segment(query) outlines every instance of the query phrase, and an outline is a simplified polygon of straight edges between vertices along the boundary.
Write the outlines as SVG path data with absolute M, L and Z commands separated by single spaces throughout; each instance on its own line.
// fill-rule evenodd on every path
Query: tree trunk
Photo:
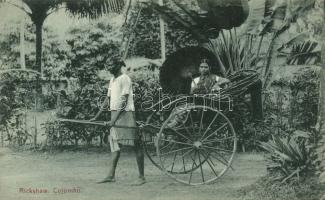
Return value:
M 42 42 L 42 33 L 43 21 L 38 21 L 40 22 L 35 23 L 36 29 L 36 57 L 35 70 L 41 73 L 42 74 Z
M 40 110 L 44 109 L 42 107 L 43 103 L 42 96 L 43 92 L 42 91 L 42 87 L 41 78 L 43 77 L 42 62 L 42 31 L 43 23 L 45 19 L 45 17 L 43 18 L 40 17 L 33 21 L 36 27 L 36 62 L 34 68 L 36 71 L 40 72 L 41 76 L 37 78 L 36 83 L 36 110 Z
M 161 60 L 164 62 L 166 58 L 166 49 L 165 32 L 165 24 L 163 19 L 160 14 L 159 16 L 160 28 L 160 34 L 161 50 Z M 159 0 L 159 5 L 163 6 L 163 0 Z

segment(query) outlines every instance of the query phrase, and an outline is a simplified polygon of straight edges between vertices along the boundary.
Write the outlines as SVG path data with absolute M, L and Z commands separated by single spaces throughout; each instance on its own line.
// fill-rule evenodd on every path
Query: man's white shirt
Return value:
M 125 74 L 122 74 L 116 78 L 114 77 L 111 79 L 109 84 L 107 96 L 111 97 L 110 98 L 110 110 L 118 110 L 122 109 L 122 104 L 124 96 L 124 95 L 128 94 L 127 104 L 126 105 L 124 110 L 127 111 L 135 111 L 135 109 L 133 97 L 133 93 L 132 82 L 129 76 Z

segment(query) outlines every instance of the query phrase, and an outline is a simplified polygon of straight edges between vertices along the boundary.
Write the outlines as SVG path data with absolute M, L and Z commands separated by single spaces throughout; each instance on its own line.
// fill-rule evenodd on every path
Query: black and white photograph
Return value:
M 325 200 L 325 0 L 0 0 L 0 200 L 9 200 L 202 200 Z

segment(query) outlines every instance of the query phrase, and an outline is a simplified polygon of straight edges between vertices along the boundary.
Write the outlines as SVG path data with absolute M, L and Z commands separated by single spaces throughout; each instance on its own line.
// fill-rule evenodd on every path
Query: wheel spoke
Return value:
M 208 136 L 202 140 L 202 142 L 206 141 L 206 140 L 215 134 L 220 130 L 224 128 L 225 126 L 226 128 L 227 123 L 224 123 L 224 124 L 212 133 Z
M 186 148 L 179 149 L 172 151 L 166 153 L 160 154 L 161 156 L 170 154 L 175 153 L 186 149 L 193 148 L 191 147 L 184 147 Z
M 230 139 L 235 138 L 235 136 L 230 136 L 232 137 L 228 137 L 220 139 L 216 139 L 210 140 L 206 142 L 202 143 L 205 144 L 209 144 L 215 142 L 222 141 Z
M 173 143 L 171 148 L 168 150 L 173 150 L 176 144 L 174 143 Z M 163 158 L 163 162 L 164 164 L 167 158 L 167 156 Z M 162 152 L 162 150 L 159 151 Z M 157 155 L 158 155 L 158 154 L 157 153 Z
M 210 155 L 217 160 L 226 166 L 228 166 L 228 162 L 227 159 L 226 159 L 222 156 L 216 152 L 213 152 L 217 154 L 222 158 L 219 158 L 215 156 L 211 153 L 208 155 Z M 203 149 L 205 152 L 207 151 Z
M 211 126 L 216 119 L 219 115 L 219 113 L 218 113 L 214 116 L 213 120 L 212 120 L 203 134 L 201 138 L 201 141 L 203 139 Z
M 194 158 L 191 156 L 190 155 L 191 160 L 195 163 L 195 167 L 196 167 L 200 166 L 196 163 L 195 159 L 195 155 Z M 196 150 L 194 154 L 197 155 L 197 154 Z
M 182 160 L 184 172 L 186 172 L 185 161 L 183 156 L 182 159 Z
M 189 185 L 191 183 L 192 175 L 193 175 L 194 163 L 196 164 L 197 163 L 193 162 L 191 171 L 189 181 Z M 194 154 L 194 160 L 196 156 L 196 150 Z
M 184 138 L 192 142 L 194 142 L 192 140 L 185 136 L 183 134 L 172 128 L 167 128 L 170 129 L 178 134 Z
M 192 146 L 192 144 L 185 143 L 173 140 L 171 140 L 161 139 L 161 140 L 173 143 L 178 144 L 190 146 Z
M 210 154 L 212 156 L 210 152 L 206 152 L 206 151 L 207 150 L 203 149 L 202 150 L 207 153 L 209 161 L 210 161 L 213 166 L 216 166 L 212 160 L 211 161 Z
M 172 173 L 173 171 L 173 170 L 176 158 L 177 154 L 177 151 L 174 156 L 172 165 L 171 170 Z
M 215 153 L 218 157 L 219 155 L 220 159 L 222 159 L 225 163 L 224 164 L 228 165 L 228 161 L 223 155 L 216 151 L 213 151 L 213 153 Z M 219 160 L 216 156 L 213 156 L 213 154 L 211 154 L 213 157 Z
M 163 146 L 160 150 L 161 152 L 169 146 L 171 145 L 175 145 L 175 143 L 169 143 L 165 146 Z M 159 145 L 159 144 L 158 143 L 158 145 Z
M 198 151 L 198 156 L 200 165 L 200 169 L 201 173 L 202 181 L 205 182 L 204 177 L 202 166 L 203 164 L 201 161 L 200 153 Z
M 213 166 L 215 166 L 212 161 L 213 167 L 210 162 L 211 161 L 209 157 L 209 155 L 204 155 L 206 154 L 202 152 L 202 154 L 207 161 L 208 164 L 211 169 L 216 176 L 217 178 L 218 176 L 218 175 L 215 171 Z
M 209 160 L 213 166 L 216 166 L 213 161 L 212 161 L 210 157 L 208 157 Z M 209 153 L 209 155 L 210 155 L 210 154 Z
M 193 151 L 193 148 L 189 150 L 182 155 L 183 160 L 185 156 L 186 155 L 192 151 Z

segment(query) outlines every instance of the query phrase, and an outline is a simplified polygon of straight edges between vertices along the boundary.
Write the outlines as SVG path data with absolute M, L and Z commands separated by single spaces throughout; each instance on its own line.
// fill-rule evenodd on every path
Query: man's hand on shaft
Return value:
M 110 127 L 111 127 L 115 124 L 112 123 L 112 121 L 111 121 L 104 122 L 104 125 Z

